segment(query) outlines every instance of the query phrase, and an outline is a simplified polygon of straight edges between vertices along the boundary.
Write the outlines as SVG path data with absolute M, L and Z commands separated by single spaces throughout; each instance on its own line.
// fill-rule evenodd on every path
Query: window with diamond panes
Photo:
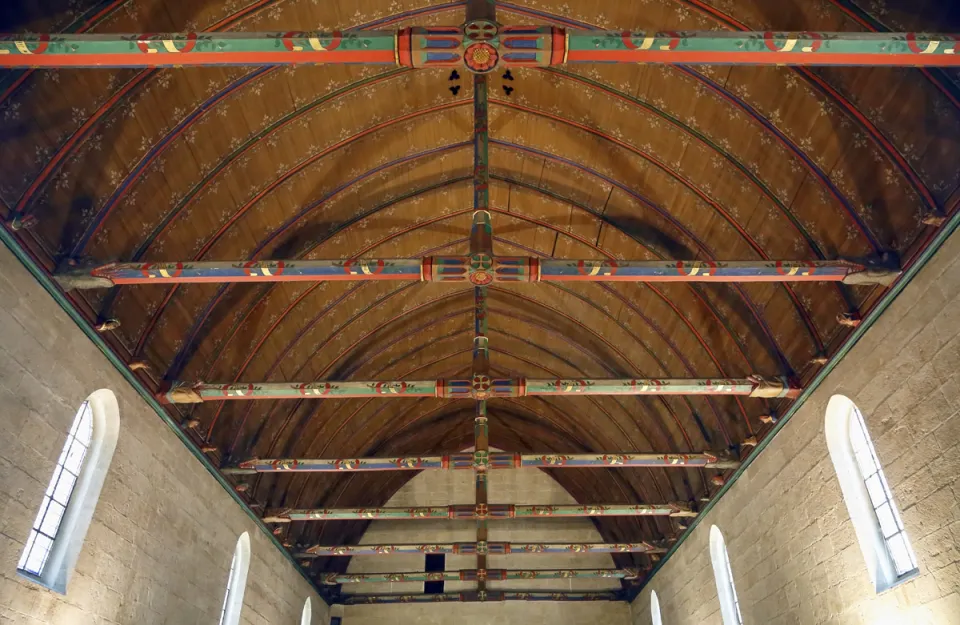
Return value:
M 875 449 L 867 431 L 861 412 L 853 405 L 849 418 L 850 440 L 858 468 L 863 480 L 886 547 L 898 578 L 908 575 L 917 570 L 917 562 L 885 476 L 881 468 Z
M 92 441 L 93 431 L 93 414 L 89 402 L 84 402 L 76 415 L 42 502 L 18 565 L 18 570 L 40 577 L 58 536 L 63 518 L 74 494 L 74 490 L 80 477 Z

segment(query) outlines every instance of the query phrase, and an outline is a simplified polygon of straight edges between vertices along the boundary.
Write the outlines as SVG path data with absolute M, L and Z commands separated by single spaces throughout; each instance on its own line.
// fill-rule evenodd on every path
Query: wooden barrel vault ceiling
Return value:
M 4 215 L 29 215 L 18 241 L 49 271 L 65 258 L 140 260 L 401 257 L 467 253 L 472 203 L 472 81 L 464 71 L 338 66 L 3 71 L 0 75 L 0 195 Z M 497 254 L 550 258 L 665 259 L 833 259 L 896 251 L 907 265 L 956 206 L 960 169 L 960 82 L 956 71 L 936 69 L 627 65 L 573 65 L 547 69 L 514 69 L 490 74 L 490 200 Z M 124 361 L 147 363 L 136 374 L 154 389 L 167 380 L 241 381 L 464 378 L 471 370 L 472 289 L 469 284 L 320 282 L 249 285 L 189 284 L 70 292 L 71 301 L 94 323 L 115 317 L 121 325 L 104 336 Z M 603 284 L 496 285 L 489 288 L 491 372 L 505 377 L 740 377 L 755 373 L 811 379 L 852 330 L 837 318 L 866 313 L 885 288 L 836 284 Z M 453 452 L 473 445 L 473 401 L 340 399 L 324 401 L 217 402 L 168 408 L 199 423 L 190 434 L 225 464 L 250 457 L 344 457 Z M 494 399 L 489 404 L 491 446 L 521 452 L 741 450 L 744 439 L 763 436 L 790 401 L 681 396 Z M 346 30 L 463 23 L 464 2 L 293 0 L 117 0 L 96 3 L 52 0 L 44 5 L 4 3 L 4 31 L 116 33 L 121 32 Z M 854 4 L 850 1 L 670 0 L 615 2 L 498 1 L 498 22 L 639 30 L 958 31 L 956 15 L 933 0 Z M 253 475 L 243 496 L 261 508 L 374 506 L 384 504 L 413 473 Z M 550 473 L 579 503 L 697 501 L 715 491 L 709 470 L 570 470 Z M 676 536 L 677 522 L 668 518 L 606 518 L 594 520 L 608 542 L 658 540 Z M 360 522 L 291 523 L 283 539 L 292 545 L 356 543 L 366 525 Z M 316 559 L 314 571 L 343 569 L 346 559 Z M 620 566 L 647 566 L 647 555 L 617 555 Z

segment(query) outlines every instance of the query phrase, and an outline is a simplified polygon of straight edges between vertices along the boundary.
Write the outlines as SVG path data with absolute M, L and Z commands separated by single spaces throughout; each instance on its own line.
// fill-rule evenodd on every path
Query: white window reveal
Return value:
M 312 608 L 309 596 L 305 601 L 302 612 L 301 617 L 301 625 L 311 625 L 312 621 Z
M 710 553 L 721 610 L 723 625 L 743 625 L 739 603 L 733 579 L 733 575 L 723 535 L 717 526 L 712 526 L 710 532 Z
M 244 532 L 237 541 L 228 576 L 224 600 L 219 621 L 220 625 L 239 625 L 250 558 L 250 542 L 248 533 Z
M 651 591 L 651 615 L 652 625 L 662 625 L 662 622 L 660 608 L 658 597 L 656 591 Z
M 64 594 L 67 583 L 78 557 L 115 449 L 119 431 L 119 412 L 116 398 L 110 390 L 99 390 L 89 396 L 75 416 L 29 535 L 17 567 L 19 574 Z
M 834 395 L 827 406 L 825 430 L 829 452 L 835 468 L 843 496 L 871 577 L 877 592 L 881 592 L 915 575 L 918 571 L 917 561 L 864 421 L 862 413 L 850 399 L 841 395 Z

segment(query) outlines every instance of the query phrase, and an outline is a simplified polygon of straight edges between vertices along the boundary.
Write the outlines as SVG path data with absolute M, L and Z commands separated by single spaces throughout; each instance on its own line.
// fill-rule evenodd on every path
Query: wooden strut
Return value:
M 294 554 L 295 559 L 304 559 L 337 556 L 347 557 L 416 554 L 437 554 L 472 555 L 483 551 L 492 555 L 501 555 L 522 553 L 547 555 L 554 554 L 611 553 L 638 553 L 659 554 L 666 553 L 669 547 L 666 541 L 633 543 L 521 543 L 499 542 L 474 543 L 398 544 L 359 545 L 315 545 Z
M 246 474 L 287 472 L 298 473 L 446 470 L 476 470 L 482 472 L 491 470 L 525 468 L 629 468 L 633 467 L 670 468 L 736 469 L 741 465 L 728 451 L 691 453 L 621 453 L 617 452 L 586 454 L 522 454 L 513 452 L 459 453 L 431 456 L 337 458 L 325 459 L 297 458 L 249 459 L 221 469 L 224 474 Z
M 439 67 L 461 68 L 480 74 L 500 68 L 553 66 L 571 63 L 635 63 L 823 66 L 905 66 L 910 67 L 959 66 L 958 34 L 829 32 L 739 32 L 697 31 L 635 32 L 620 30 L 584 30 L 535 25 L 501 26 L 491 19 L 474 19 L 461 26 L 410 27 L 395 31 L 362 29 L 330 32 L 154 33 L 116 34 L 0 34 L 0 68 L 113 67 L 170 67 L 236 65 L 368 64 L 424 68 Z
M 377 397 L 398 399 L 433 397 L 451 399 L 473 399 L 481 402 L 493 398 L 512 397 L 569 395 L 695 395 L 746 396 L 756 398 L 796 398 L 802 390 L 797 381 L 786 377 L 766 377 L 755 375 L 744 378 L 640 379 L 555 379 L 493 378 L 477 372 L 471 379 L 351 381 L 286 382 L 197 383 L 172 382 L 167 390 L 158 393 L 157 398 L 163 403 L 200 403 L 210 401 L 243 401 L 289 399 L 325 399 Z M 476 335 L 475 351 L 481 354 L 475 362 L 483 363 L 486 341 L 476 341 L 486 336 Z M 477 413 L 477 421 L 485 425 L 477 433 L 486 434 L 486 404 L 482 403 L 484 410 Z M 483 332 L 487 324 L 483 321 Z
M 408 520 L 442 519 L 484 521 L 489 520 L 524 518 L 633 516 L 693 517 L 697 515 L 685 502 L 672 502 L 661 504 L 624 504 L 620 503 L 577 505 L 475 504 L 441 506 L 362 508 L 336 509 L 331 508 L 313 509 L 270 509 L 263 518 L 264 523 L 288 523 L 296 521 L 369 520 L 379 519 Z
M 434 572 L 392 572 L 357 574 L 335 572 L 323 574 L 322 583 L 326 585 L 333 585 L 357 583 L 372 583 L 448 581 L 495 581 L 545 579 L 576 579 L 595 578 L 618 579 L 636 579 L 641 573 L 639 569 L 633 568 L 624 569 L 521 569 L 517 570 L 503 569 L 475 569 Z
M 688 260 L 662 261 L 594 260 L 542 260 L 537 258 L 495 256 L 489 250 L 492 234 L 489 210 L 477 209 L 471 229 L 471 256 L 436 256 L 419 259 L 373 259 L 230 261 L 186 261 L 91 264 L 74 261 L 61 267 L 54 276 L 64 289 L 109 288 L 118 285 L 151 284 L 352 281 L 407 281 L 469 283 L 482 287 L 493 283 L 548 282 L 840 282 L 852 285 L 888 285 L 901 274 L 898 258 L 888 253 L 879 257 L 816 261 L 797 260 L 741 261 L 710 261 Z M 474 200 L 486 205 L 488 192 L 478 193 Z M 490 185 L 487 172 L 476 183 Z

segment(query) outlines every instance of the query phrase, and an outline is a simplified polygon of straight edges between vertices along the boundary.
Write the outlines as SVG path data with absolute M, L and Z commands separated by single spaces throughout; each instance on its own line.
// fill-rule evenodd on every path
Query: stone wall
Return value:
M 610 625 L 626 625 L 629 621 L 629 606 L 622 602 L 575 603 L 571 602 L 494 602 L 411 605 L 350 606 L 345 608 L 344 625 L 385 625 L 395 623 L 482 625 L 497 622 L 531 625 L 566 625 L 604 623 Z M 490 522 L 489 540 L 521 542 L 604 542 L 589 519 L 517 519 Z M 552 479 L 538 469 L 492 471 L 489 476 L 490 503 L 572 504 L 576 501 Z M 473 502 L 473 472 L 466 471 L 422 472 L 401 488 L 386 505 L 391 506 L 423 506 Z M 361 540 L 361 544 L 395 543 L 472 542 L 476 539 L 475 527 L 471 522 L 443 521 L 373 521 Z M 562 555 L 509 554 L 488 557 L 489 568 L 615 568 L 610 554 Z M 618 580 L 597 579 L 489 581 L 489 589 L 565 590 L 590 591 L 621 588 Z M 348 572 L 420 571 L 424 570 L 424 556 L 353 557 Z M 421 592 L 424 585 L 413 583 L 353 584 L 343 587 L 349 593 L 384 593 Z M 446 555 L 446 570 L 476 569 L 476 557 Z M 446 582 L 444 590 L 450 592 L 476 588 L 475 582 Z
M 725 536 L 745 625 L 811 625 L 823 623 L 878 625 L 946 625 L 960 622 L 960 372 L 960 231 L 951 237 L 785 426 L 653 578 L 632 605 L 634 625 L 650 625 L 650 590 L 657 590 L 665 625 L 719 625 L 721 621 L 708 548 L 710 526 L 716 524 Z M 919 561 L 920 575 L 879 595 L 874 591 L 842 497 L 824 437 L 825 407 L 832 394 L 846 395 L 861 409 Z
M 250 625 L 298 625 L 305 598 L 311 597 L 314 625 L 327 624 L 327 607 L 286 559 L 144 401 L 5 247 L 0 246 L 0 513 L 0 622 L 7 624 L 108 625 L 181 625 L 218 623 L 225 583 L 237 538 L 244 530 L 250 534 L 252 555 L 241 621 Z M 19 577 L 15 569 L 34 518 L 77 409 L 90 393 L 103 387 L 115 392 L 120 408 L 120 438 L 78 562 L 64 596 Z

